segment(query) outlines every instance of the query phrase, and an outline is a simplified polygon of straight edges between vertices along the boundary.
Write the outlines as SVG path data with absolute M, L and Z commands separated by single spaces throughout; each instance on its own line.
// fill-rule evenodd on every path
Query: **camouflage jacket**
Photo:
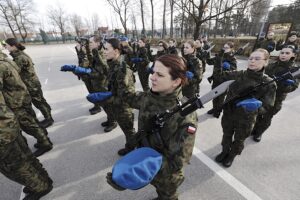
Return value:
M 13 113 L 7 105 L 4 99 L 3 90 L 3 86 L 1 81 L 0 84 L 0 159 L 6 155 L 2 155 L 5 151 L 6 145 L 14 141 L 18 136 L 19 132 L 19 128 L 18 123 Z
M 284 62 L 280 61 L 277 61 L 277 62 L 270 64 L 266 67 L 265 73 L 271 77 L 275 76 L 279 76 L 291 70 L 296 67 L 297 67 L 295 63 L 292 61 Z M 299 78 L 297 78 L 293 80 L 295 80 L 295 83 L 291 85 L 287 85 L 282 81 L 277 82 L 277 85 L 276 96 L 282 95 L 286 95 L 288 93 L 292 92 L 298 88 L 300 80 Z
M 233 53 L 234 52 L 224 53 L 220 52 L 222 53 L 217 54 L 214 58 L 208 59 L 207 58 L 207 63 L 210 65 L 214 65 L 213 69 L 213 73 L 212 75 L 214 79 L 214 80 L 218 79 L 223 75 L 221 75 L 223 71 L 232 71 L 237 69 L 237 61 Z M 230 65 L 230 69 L 228 70 L 223 69 L 223 66 L 222 66 L 224 62 L 228 62 Z
M 114 60 L 108 61 L 109 68 L 108 77 L 108 90 L 112 92 L 113 96 L 110 100 L 113 104 L 119 105 L 124 103 L 122 100 L 122 96 L 128 93 L 131 93 L 135 91 L 135 79 L 134 75 L 132 71 L 126 63 L 121 56 L 118 60 Z
M 175 114 L 170 118 L 166 121 L 160 133 L 164 145 L 163 149 L 159 148 L 157 142 L 155 135 L 151 134 L 154 124 L 153 118 L 156 114 L 160 114 L 177 106 L 177 99 L 181 99 L 183 97 L 181 92 L 181 88 L 179 88 L 172 93 L 164 96 L 163 96 L 153 92 L 151 90 L 146 92 L 131 93 L 124 96 L 124 101 L 127 101 L 130 106 L 134 108 L 139 110 L 138 125 L 138 131 L 137 136 L 142 133 L 146 133 L 148 136 L 146 137 L 148 142 L 149 146 L 161 152 L 164 157 L 168 160 L 176 160 L 180 166 L 177 167 L 181 168 L 183 164 L 188 163 L 191 157 L 195 140 L 195 136 L 197 125 L 198 125 L 196 111 L 184 117 L 182 117 L 179 112 Z
M 209 57 L 210 59 L 210 52 L 205 51 L 203 48 L 196 48 L 196 57 L 202 61 L 206 61 Z
M 183 57 L 187 60 L 187 70 L 193 73 L 194 74 L 193 78 L 189 80 L 189 84 L 199 84 L 201 81 L 203 77 L 203 72 L 202 63 L 194 54 L 190 54 Z
M 291 45 L 289 46 L 294 46 L 295 50 L 296 50 L 296 54 L 299 54 L 299 47 L 297 43 L 297 41 L 293 42 L 288 41 L 284 43 L 282 43 L 282 42 L 277 44 L 276 49 L 277 51 L 282 50 L 283 47 L 287 46 Z
M 276 88 L 276 83 L 272 82 L 264 86 L 257 88 L 256 92 L 239 99 L 235 101 L 230 102 L 224 109 L 228 109 L 235 110 L 242 113 L 245 116 L 251 115 L 255 115 L 259 113 L 263 113 L 273 107 L 275 102 Z M 272 79 L 264 73 L 264 70 L 256 72 L 248 69 L 241 71 L 223 72 L 222 76 L 226 80 L 235 80 L 235 82 L 231 84 L 228 90 L 227 96 L 225 101 L 245 92 L 247 88 L 256 86 L 262 83 L 270 82 Z M 262 101 L 262 106 L 259 111 L 251 112 L 247 112 L 241 107 L 236 107 L 236 103 L 243 100 L 250 98 L 255 98 Z
M 18 73 L 15 69 L 15 64 L 7 58 L 1 57 L 0 58 L 0 82 L 2 93 L 5 99 L 6 103 L 7 106 L 11 109 L 21 108 L 22 106 L 31 104 L 31 98 L 27 89 L 21 78 Z
M 34 66 L 34 65 L 31 58 L 25 53 L 22 51 L 18 50 L 10 53 L 16 63 L 20 69 L 20 73 L 19 73 L 22 80 L 25 84 L 29 92 L 34 91 L 37 89 L 35 88 L 40 88 L 41 86 L 39 79 L 35 71 Z
M 138 49 L 137 56 L 138 57 L 143 59 L 143 61 L 137 64 L 138 66 L 136 67 L 144 67 L 144 68 L 148 66 L 146 65 L 148 65 L 150 61 L 148 57 L 148 53 L 146 48 L 145 47 L 141 47 Z

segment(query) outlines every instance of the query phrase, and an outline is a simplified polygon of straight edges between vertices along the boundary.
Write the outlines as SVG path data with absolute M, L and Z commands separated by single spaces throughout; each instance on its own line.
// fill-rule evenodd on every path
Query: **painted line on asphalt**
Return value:
M 71 51 L 76 55 L 77 55 L 76 50 L 75 52 L 74 48 L 68 47 L 70 51 Z
M 206 165 L 220 177 L 229 185 L 233 188 L 246 199 L 249 200 L 262 200 L 260 197 L 244 185 L 238 180 L 229 173 L 224 169 L 207 156 L 199 149 L 195 147 L 194 146 L 193 155 L 195 156 Z
M 49 73 L 51 71 L 51 67 L 49 65 L 48 70 Z
M 21 191 L 20 199 L 18 200 L 22 200 L 25 196 L 27 194 L 23 193 L 23 190 L 24 186 L 22 186 Z
M 44 84 L 47 85 L 48 81 L 48 78 L 46 79 Z

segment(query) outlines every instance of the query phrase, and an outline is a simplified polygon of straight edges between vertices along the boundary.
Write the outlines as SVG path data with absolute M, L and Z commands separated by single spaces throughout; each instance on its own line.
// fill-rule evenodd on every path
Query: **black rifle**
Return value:
M 241 91 L 237 94 L 232 97 L 233 98 L 228 99 L 220 106 L 216 108 L 216 111 L 219 112 L 227 105 L 231 104 L 232 103 L 237 102 L 246 98 L 254 94 L 258 91 L 258 89 L 274 82 L 277 82 L 289 79 L 292 79 L 300 74 L 300 67 L 296 67 L 283 74 L 276 76 L 273 77 L 271 81 L 265 82 L 260 83 L 254 86 L 251 86 Z

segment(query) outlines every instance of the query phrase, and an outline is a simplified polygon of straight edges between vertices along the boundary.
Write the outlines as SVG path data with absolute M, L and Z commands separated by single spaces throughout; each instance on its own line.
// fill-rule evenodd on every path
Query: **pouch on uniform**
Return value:
M 162 159 L 162 155 L 153 149 L 148 147 L 142 147 L 130 152 L 123 157 L 114 164 L 112 171 L 112 178 L 113 182 L 119 186 L 126 189 L 136 190 L 141 188 L 149 184 L 157 174 L 161 167 L 163 158 Z

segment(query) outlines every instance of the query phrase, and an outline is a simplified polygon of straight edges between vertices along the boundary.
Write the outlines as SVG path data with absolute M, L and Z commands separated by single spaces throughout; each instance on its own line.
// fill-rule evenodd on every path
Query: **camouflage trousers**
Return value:
M 25 138 L 20 134 L 15 141 L 5 146 L 5 151 L 0 151 L 0 160 L 1 158 L 0 167 L 0 172 L 8 178 L 14 181 L 27 187 L 32 191 L 37 192 L 41 192 L 47 190 L 52 183 L 49 181 L 52 181 L 48 175 L 47 171 L 43 167 L 37 158 L 35 158 L 28 147 L 27 143 Z
M 49 138 L 48 140 L 47 133 L 48 135 L 47 130 L 39 126 L 37 118 L 36 119 L 34 111 L 30 105 L 29 105 L 24 108 L 13 109 L 14 114 L 15 114 L 18 121 L 22 130 L 26 133 L 36 138 L 38 143 L 45 146 L 50 145 Z
M 40 110 L 45 119 L 48 119 L 52 117 L 51 114 L 51 108 L 49 104 L 47 102 L 43 95 L 43 91 L 42 91 L 41 87 L 37 87 L 39 88 L 34 88 L 34 90 L 30 90 L 29 92 L 32 99 L 32 102 L 35 107 Z
M 143 91 L 148 91 L 150 89 L 149 86 L 149 74 L 147 70 L 147 67 L 145 66 L 140 65 L 142 66 L 138 66 L 137 71 L 138 71 L 138 75 L 143 89 Z
M 133 148 L 136 146 L 135 143 L 135 131 L 133 121 L 134 123 L 134 115 L 131 108 L 127 105 L 120 105 L 112 104 L 112 107 L 113 119 L 115 119 L 119 125 L 121 129 L 124 133 L 126 138 L 126 142 L 125 147 L 129 148 Z
M 260 136 L 270 127 L 272 119 L 281 109 L 282 107 L 282 102 L 285 100 L 286 96 L 287 95 L 282 96 L 276 96 L 275 102 L 274 106 L 265 113 L 260 115 L 258 115 L 257 120 L 253 129 L 252 134 L 252 135 L 259 136 Z
M 171 171 L 167 161 L 163 161 L 162 167 L 151 183 L 156 189 L 156 191 L 158 195 L 158 199 L 161 200 L 178 200 L 179 193 L 178 195 L 177 191 L 177 188 L 182 184 L 184 180 L 184 177 L 183 168 L 176 172 Z
M 221 121 L 221 123 L 223 130 L 222 146 L 224 151 L 230 152 L 235 155 L 240 155 L 242 151 L 244 148 L 244 142 L 246 138 L 250 136 L 251 133 L 255 123 L 257 114 L 253 113 L 254 114 L 248 114 L 243 111 L 243 108 L 235 108 L 231 109 L 224 109 L 223 114 Z

